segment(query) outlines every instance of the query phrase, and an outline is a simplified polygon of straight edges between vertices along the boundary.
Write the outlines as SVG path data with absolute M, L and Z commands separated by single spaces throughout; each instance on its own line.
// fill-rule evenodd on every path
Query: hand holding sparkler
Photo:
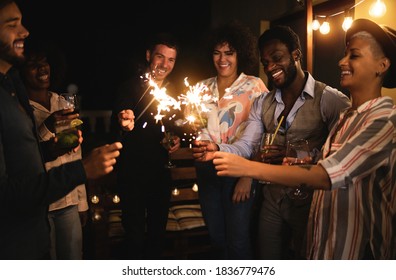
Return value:
M 134 126 L 134 121 L 135 117 L 133 111 L 129 109 L 125 110 L 123 110 L 118 113 L 118 121 L 123 131 L 129 131 L 133 130 Z
M 219 149 L 217 145 L 217 144 L 212 141 L 208 140 L 195 140 L 193 143 L 192 152 L 193 150 L 193 156 L 196 161 L 208 161 L 213 159 L 214 157 L 214 152 L 218 151 Z

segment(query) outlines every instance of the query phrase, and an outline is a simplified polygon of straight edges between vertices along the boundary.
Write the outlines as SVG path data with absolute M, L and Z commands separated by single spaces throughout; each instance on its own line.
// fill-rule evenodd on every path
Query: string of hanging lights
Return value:
M 321 34 L 329 34 L 330 30 L 329 18 L 342 14 L 345 14 L 344 20 L 342 25 L 343 31 L 347 31 L 351 25 L 353 21 L 352 12 L 351 14 L 352 9 L 364 2 L 366 0 L 362 0 L 347 9 L 330 15 L 315 15 L 311 27 L 314 31 L 319 30 Z M 386 7 L 385 3 L 381 0 L 375 0 L 370 7 L 369 12 L 370 16 L 375 17 L 382 17 L 386 12 Z

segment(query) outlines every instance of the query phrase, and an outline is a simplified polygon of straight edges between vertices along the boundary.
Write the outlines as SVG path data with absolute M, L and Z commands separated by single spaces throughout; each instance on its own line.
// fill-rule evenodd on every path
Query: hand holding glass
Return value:
M 173 146 L 175 145 L 174 140 L 174 133 L 172 132 L 165 132 L 165 136 L 160 143 L 161 143 L 164 148 L 168 150 Z M 175 166 L 171 161 L 170 157 L 168 157 L 168 162 L 165 166 L 165 168 L 174 168 Z
M 300 139 L 295 141 L 288 141 L 287 145 L 286 156 L 284 163 L 290 165 L 304 165 L 312 163 L 312 158 L 310 154 L 309 144 L 307 140 L 303 139 Z M 308 197 L 308 193 L 303 191 L 301 188 L 296 188 L 294 192 L 289 196 L 293 199 L 304 199 Z
M 272 164 L 282 164 L 282 161 L 285 155 L 285 149 L 283 145 L 275 144 L 273 143 L 274 141 L 275 134 L 271 133 L 264 133 L 261 142 L 260 150 L 261 154 L 261 158 L 262 162 Z
M 56 137 L 58 138 L 58 142 L 59 146 L 63 149 L 73 149 L 79 145 L 79 139 L 78 128 L 83 122 L 79 119 L 74 119 L 68 120 L 61 121 L 56 125 L 55 129 Z M 68 94 L 60 94 L 58 101 L 58 106 L 60 110 L 69 109 L 74 109 L 74 111 L 68 114 L 75 114 L 78 107 L 77 102 L 77 96 Z
M 80 108 L 77 95 L 73 94 L 63 93 L 65 94 L 59 94 L 58 105 L 60 110 L 61 109 L 73 109 L 75 110 L 71 113 L 79 113 Z
M 281 164 L 282 160 L 285 155 L 285 150 L 283 145 L 281 145 L 273 144 L 276 134 L 274 133 L 264 133 L 262 137 L 260 147 L 261 157 L 261 161 L 265 163 L 272 164 Z M 262 184 L 268 184 L 271 182 L 263 181 L 258 181 Z

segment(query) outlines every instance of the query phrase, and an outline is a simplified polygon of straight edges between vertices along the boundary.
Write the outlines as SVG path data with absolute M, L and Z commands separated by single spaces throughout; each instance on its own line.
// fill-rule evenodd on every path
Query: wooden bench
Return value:
M 168 217 L 166 240 L 166 246 L 164 254 L 164 258 L 175 259 L 198 259 L 209 254 L 211 249 L 208 232 L 203 219 L 200 207 L 198 192 L 191 189 L 196 182 L 196 175 L 191 148 L 182 148 L 171 155 L 171 160 L 175 163 L 176 167 L 170 169 L 173 185 L 178 190 L 179 194 L 177 195 L 172 194 Z M 96 258 L 101 259 L 107 259 L 122 258 L 123 251 L 124 231 L 121 223 L 122 213 L 119 203 L 114 202 L 116 179 L 116 174 L 114 172 L 97 180 L 92 180 L 88 183 L 90 206 L 94 233 L 93 237 L 96 249 Z M 99 203 L 92 203 L 93 196 L 97 196 Z
M 199 202 L 198 190 L 192 188 L 196 183 L 196 173 L 191 148 L 181 148 L 170 156 L 172 161 L 176 166 L 170 169 L 172 179 L 174 186 L 172 192 L 171 205 L 169 209 L 167 228 L 167 237 L 171 242 L 172 246 L 165 251 L 165 257 L 173 257 L 177 259 L 195 259 L 202 255 L 206 257 L 211 251 L 209 236 L 202 214 Z

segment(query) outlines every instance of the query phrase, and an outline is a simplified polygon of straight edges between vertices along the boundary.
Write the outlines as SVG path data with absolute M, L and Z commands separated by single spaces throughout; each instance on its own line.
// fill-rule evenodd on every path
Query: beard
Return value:
M 286 88 L 290 86 L 295 79 L 297 75 L 297 67 L 295 66 L 295 62 L 291 57 L 287 68 L 285 70 L 285 76 L 286 78 L 284 83 L 277 88 L 281 89 Z
M 25 57 L 23 56 L 18 56 L 13 53 L 12 48 L 9 44 L 3 43 L 5 42 L 0 41 L 0 59 L 7 62 L 12 65 L 18 65 L 22 64 L 25 60 Z

